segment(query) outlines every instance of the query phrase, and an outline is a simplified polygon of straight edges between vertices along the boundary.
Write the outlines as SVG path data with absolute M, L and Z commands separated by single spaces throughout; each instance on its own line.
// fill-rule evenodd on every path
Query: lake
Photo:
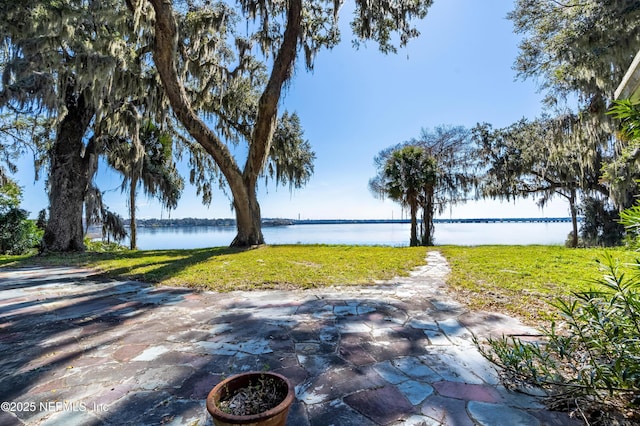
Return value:
M 487 245 L 492 244 L 515 245 L 563 245 L 571 228 L 571 223 L 563 222 L 541 223 L 505 223 L 436 223 L 434 236 L 436 245 Z M 357 224 L 350 224 L 328 224 L 318 225 L 303 224 L 262 228 L 265 240 L 269 244 L 331 244 L 408 246 L 411 225 L 405 223 Z M 219 227 L 195 226 L 193 227 L 180 227 L 138 228 L 138 248 L 142 250 L 159 249 L 178 249 L 228 246 L 236 235 L 235 227 Z

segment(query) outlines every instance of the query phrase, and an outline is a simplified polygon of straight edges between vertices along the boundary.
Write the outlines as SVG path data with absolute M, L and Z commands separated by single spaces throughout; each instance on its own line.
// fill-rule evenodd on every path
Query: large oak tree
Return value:
M 15 117 L 30 117 L 37 123 L 45 122 L 54 136 L 38 149 L 46 153 L 48 170 L 49 217 L 43 241 L 43 249 L 49 251 L 72 251 L 84 249 L 83 205 L 88 192 L 91 188 L 105 137 L 137 137 L 140 123 L 152 113 L 162 122 L 162 97 L 152 71 L 143 57 L 149 40 L 133 32 L 133 20 L 122 0 L 27 0 L 18 2 L 5 1 L 0 4 L 0 36 L 6 49 L 2 56 L 2 79 L 0 85 L 0 107 Z
M 524 119 L 502 129 L 494 129 L 488 124 L 477 125 L 473 130 L 473 139 L 477 145 L 480 166 L 483 173 L 480 180 L 480 192 L 483 197 L 511 200 L 522 198 L 535 197 L 540 207 L 544 207 L 552 198 L 559 197 L 565 199 L 569 204 L 573 232 L 571 246 L 576 247 L 578 243 L 578 204 L 581 196 L 599 193 L 605 196 L 609 190 L 600 183 L 599 176 L 603 158 L 602 150 L 591 151 L 593 145 L 586 142 L 587 136 L 577 134 L 582 128 L 575 125 L 577 119 L 568 113 L 566 116 L 544 117 L 532 121 Z
M 175 115 L 189 133 L 212 158 L 230 190 L 237 221 L 237 235 L 231 245 L 245 247 L 264 243 L 261 227 L 261 215 L 257 195 L 257 184 L 268 162 L 278 125 L 278 109 L 285 84 L 292 78 L 297 60 L 302 56 L 308 69 L 312 67 L 315 54 L 321 49 L 334 47 L 339 40 L 338 15 L 343 2 L 316 0 L 309 1 L 239 0 L 235 3 L 215 3 L 195 0 L 187 1 L 149 0 L 155 14 L 155 39 L 153 59 Z M 392 52 L 419 34 L 410 21 L 425 16 L 432 0 L 401 0 L 394 2 L 378 1 L 357 1 L 351 26 L 357 43 L 373 39 L 383 52 Z M 248 154 L 242 165 L 232 153 L 228 144 L 239 140 L 246 142 Z M 244 92 L 238 89 L 248 86 L 260 90 L 254 105 L 249 98 L 235 99 Z M 297 160 L 304 170 L 309 164 L 308 149 L 296 148 Z M 140 0 L 135 10 L 138 15 L 143 14 L 147 3 Z M 288 181 L 297 183 L 301 175 L 287 175 Z M 262 61 L 255 60 L 261 54 Z

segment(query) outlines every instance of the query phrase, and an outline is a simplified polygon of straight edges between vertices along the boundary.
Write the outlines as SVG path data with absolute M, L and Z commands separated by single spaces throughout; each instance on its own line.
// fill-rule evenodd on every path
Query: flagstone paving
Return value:
M 217 293 L 180 288 L 156 287 L 144 283 L 103 279 L 89 270 L 74 268 L 28 268 L 0 270 L 0 425 L 211 425 L 204 403 L 209 390 L 225 377 L 238 372 L 269 369 L 286 375 L 295 386 L 297 398 L 290 412 L 288 426 L 443 425 L 581 425 L 565 413 L 548 412 L 535 396 L 510 392 L 501 385 L 495 368 L 482 357 L 472 342 L 472 332 L 478 336 L 537 333 L 512 318 L 497 313 L 471 312 L 448 296 L 444 280 L 449 266 L 436 250 L 428 253 L 427 264 L 407 276 L 365 287 L 348 287 L 298 291 L 268 291 Z

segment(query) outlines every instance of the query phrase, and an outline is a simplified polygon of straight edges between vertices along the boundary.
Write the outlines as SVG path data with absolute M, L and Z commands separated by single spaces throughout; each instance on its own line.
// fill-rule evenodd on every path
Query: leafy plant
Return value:
M 85 244 L 87 252 L 126 252 L 130 250 L 128 248 L 116 242 L 108 242 L 101 240 L 92 240 L 89 238 L 85 238 Z
M 274 408 L 283 401 L 286 395 L 281 384 L 272 377 L 261 375 L 253 382 L 224 397 L 218 404 L 221 411 L 238 416 L 245 416 L 258 414 Z
M 618 263 L 610 255 L 606 255 L 603 264 L 605 273 L 592 289 L 574 293 L 573 298 L 561 298 L 552 303 L 562 317 L 562 322 L 551 322 L 550 328 L 542 328 L 540 339 L 529 341 L 514 337 L 489 338 L 485 347 L 479 345 L 484 356 L 502 368 L 503 377 L 507 383 L 515 386 L 532 385 L 542 388 L 547 392 L 549 405 L 555 409 L 564 408 L 581 413 L 586 422 L 594 421 L 606 424 L 633 422 L 640 420 L 640 297 L 640 275 L 628 276 L 620 271 Z M 640 271 L 640 263 L 634 266 Z

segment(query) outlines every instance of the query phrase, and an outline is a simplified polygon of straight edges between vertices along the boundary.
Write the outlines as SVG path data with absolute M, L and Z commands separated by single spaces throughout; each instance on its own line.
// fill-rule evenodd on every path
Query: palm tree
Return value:
M 411 244 L 433 245 L 434 226 L 433 221 L 436 214 L 442 214 L 446 207 L 465 202 L 477 185 L 477 177 L 475 173 L 476 158 L 471 153 L 471 142 L 469 131 L 461 126 L 447 126 L 441 125 L 432 130 L 422 129 L 420 138 L 397 144 L 380 151 L 373 160 L 379 172 L 369 183 L 370 189 L 377 197 L 382 198 L 386 196 L 401 203 L 405 207 L 409 207 L 412 217 L 412 231 Z M 417 236 L 417 220 L 415 216 L 419 206 L 423 209 L 420 243 Z
M 108 164 L 123 175 L 122 192 L 129 191 L 130 227 L 130 248 L 134 251 L 137 247 L 136 216 L 136 198 L 139 185 L 149 197 L 157 197 L 168 210 L 176 207 L 184 185 L 184 180 L 178 173 L 173 157 L 172 146 L 172 140 L 169 134 L 158 129 L 150 120 L 143 127 L 140 132 L 140 137 L 129 140 L 111 140 L 107 154 Z
M 420 244 L 431 244 L 431 238 L 426 235 L 428 227 L 423 226 L 423 234 L 419 240 L 417 230 L 417 217 L 420 206 L 425 206 L 428 200 L 432 199 L 437 177 L 437 164 L 434 158 L 429 155 L 426 150 L 418 146 L 408 145 L 390 152 L 377 176 L 369 181 L 369 185 L 372 192 L 376 195 L 382 197 L 387 196 L 391 199 L 400 203 L 404 207 L 408 207 L 411 218 L 411 225 L 410 246 L 416 246 Z

